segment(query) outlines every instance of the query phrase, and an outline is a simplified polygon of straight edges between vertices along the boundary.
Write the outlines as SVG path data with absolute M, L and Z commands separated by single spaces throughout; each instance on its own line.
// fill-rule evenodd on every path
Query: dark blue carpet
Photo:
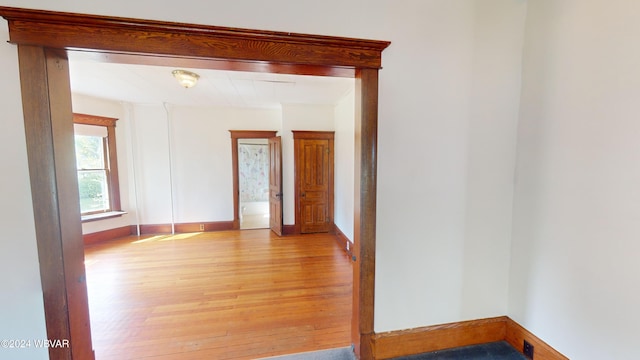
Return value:
M 340 348 L 318 351 L 301 353 L 289 355 L 265 358 L 261 360 L 356 360 L 355 356 L 351 347 L 343 347 L 345 348 Z
M 528 359 L 525 357 L 506 342 L 502 341 L 498 342 L 471 346 L 432 352 L 416 355 L 395 358 L 394 360 L 524 360 Z

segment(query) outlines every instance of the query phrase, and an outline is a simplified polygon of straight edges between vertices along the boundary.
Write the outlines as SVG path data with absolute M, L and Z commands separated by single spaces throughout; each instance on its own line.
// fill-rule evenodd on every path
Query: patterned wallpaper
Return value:
M 269 162 L 268 145 L 258 144 L 238 144 L 238 151 L 239 173 L 240 202 L 268 201 L 269 181 L 268 177 L 269 167 Z

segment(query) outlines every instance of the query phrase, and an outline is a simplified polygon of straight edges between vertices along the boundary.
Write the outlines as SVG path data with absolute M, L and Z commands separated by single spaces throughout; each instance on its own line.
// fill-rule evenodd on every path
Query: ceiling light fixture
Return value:
M 186 88 L 190 88 L 195 86 L 200 76 L 196 73 L 185 70 L 173 70 L 172 73 L 175 78 L 176 78 L 180 85 Z

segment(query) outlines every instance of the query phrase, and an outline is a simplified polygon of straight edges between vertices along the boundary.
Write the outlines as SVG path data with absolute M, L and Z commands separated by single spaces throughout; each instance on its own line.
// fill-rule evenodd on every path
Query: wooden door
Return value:
M 269 197 L 270 219 L 270 229 L 278 235 L 282 235 L 283 218 L 282 201 L 282 154 L 281 137 L 277 136 L 269 139 L 269 155 L 270 159 L 269 164 Z
M 334 169 L 333 158 L 334 132 L 294 131 L 294 147 L 296 210 L 296 227 L 303 233 L 330 232 L 333 228 L 333 184 Z

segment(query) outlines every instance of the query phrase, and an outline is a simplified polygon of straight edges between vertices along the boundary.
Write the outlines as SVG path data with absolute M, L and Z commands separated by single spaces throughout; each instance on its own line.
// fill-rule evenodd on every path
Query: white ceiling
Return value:
M 188 106 L 222 106 L 264 108 L 278 108 L 283 104 L 334 104 L 354 88 L 354 80 L 350 78 L 293 75 L 197 69 L 185 69 L 198 73 L 201 77 L 195 87 L 188 89 L 182 88 L 170 73 L 176 68 L 159 66 L 119 64 L 99 62 L 80 52 L 71 52 L 69 56 L 71 85 L 72 92 L 111 100 L 135 103 L 164 103 Z

